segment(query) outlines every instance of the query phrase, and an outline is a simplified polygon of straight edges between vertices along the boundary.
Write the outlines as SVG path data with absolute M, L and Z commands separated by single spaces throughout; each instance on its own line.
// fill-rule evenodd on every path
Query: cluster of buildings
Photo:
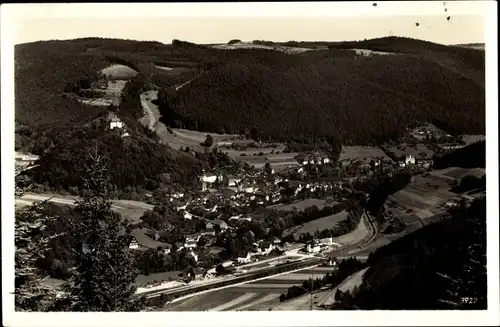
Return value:
M 298 154 L 295 158 L 299 164 L 303 166 L 312 165 L 316 165 L 329 164 L 331 161 L 329 157 L 325 154 L 320 152 L 305 152 L 307 153 L 302 153 Z
M 339 244 L 334 242 L 332 237 L 328 237 L 322 239 L 316 240 L 312 240 L 306 243 L 305 247 L 303 249 L 304 252 L 311 253 L 318 253 L 326 249 L 328 249 L 332 246 L 338 247 L 342 246 Z

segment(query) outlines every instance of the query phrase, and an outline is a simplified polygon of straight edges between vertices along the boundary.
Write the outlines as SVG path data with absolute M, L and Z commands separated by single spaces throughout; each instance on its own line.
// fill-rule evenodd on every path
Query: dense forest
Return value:
M 53 139 L 54 144 L 49 151 L 43 154 L 38 163 L 38 167 L 27 172 L 37 184 L 47 184 L 57 190 L 66 190 L 77 189 L 72 193 L 77 193 L 82 184 L 81 177 L 85 169 L 85 158 L 91 153 L 97 152 L 107 155 L 110 177 L 111 191 L 131 191 L 140 186 L 153 191 L 161 184 L 172 185 L 179 184 L 196 187 L 202 167 L 201 162 L 189 155 L 172 149 L 164 145 L 155 142 L 149 138 L 138 135 L 134 137 L 122 138 L 119 134 L 114 132 L 102 133 L 99 129 L 81 128 L 61 134 L 59 138 Z
M 334 50 L 313 51 L 294 56 L 268 50 L 246 50 L 255 54 L 251 57 L 245 57 L 242 50 L 240 58 L 230 60 L 212 69 L 179 91 L 173 102 L 166 110 L 173 110 L 183 127 L 217 132 L 240 133 L 256 128 L 260 134 L 274 139 L 307 142 L 316 138 L 340 139 L 346 143 L 371 144 L 399 136 L 404 133 L 404 126 L 413 124 L 419 121 L 429 121 L 451 133 L 484 133 L 484 86 L 480 85 L 457 69 L 451 69 L 439 63 L 445 51 L 426 50 L 426 55 L 412 54 L 357 56 L 354 51 Z M 466 62 L 477 59 L 466 56 L 458 57 L 452 53 L 454 60 Z M 478 70 L 482 70 L 474 61 L 471 65 Z M 418 47 L 421 41 L 411 41 Z M 170 125 L 176 122 L 167 121 Z
M 440 157 L 435 160 L 433 165 L 434 169 L 444 169 L 450 167 L 473 168 L 485 168 L 486 160 L 486 141 L 479 141 L 468 145 L 462 148 L 457 149 L 447 153 Z
M 165 121 L 170 125 L 207 131 L 248 134 L 252 130 L 256 130 L 259 137 L 303 143 L 320 140 L 335 144 L 373 144 L 396 138 L 404 133 L 404 127 L 420 121 L 429 121 L 453 134 L 470 133 L 484 133 L 484 52 L 403 38 L 387 38 L 363 41 L 359 43 L 317 43 L 319 49 L 293 56 L 273 50 L 257 49 L 221 50 L 178 40 L 170 44 L 124 40 L 87 38 L 68 41 L 49 41 L 17 45 L 15 49 L 16 99 L 16 121 L 41 133 L 40 128 L 68 127 L 87 123 L 102 113 L 102 109 L 82 104 L 61 95 L 66 85 L 93 76 L 101 69 L 114 63 L 125 64 L 137 70 L 148 85 L 160 88 L 171 88 L 189 80 L 193 81 L 169 97 L 160 107 Z M 398 53 L 394 55 L 360 56 L 352 47 Z M 177 68 L 173 71 L 158 70 L 155 65 Z M 136 108 L 124 107 L 124 112 Z
M 476 200 L 468 207 L 463 203 L 457 208 L 451 210 L 449 218 L 427 226 L 376 250 L 368 258 L 369 269 L 364 276 L 362 285 L 350 294 L 344 294 L 335 307 L 336 309 L 387 310 L 424 310 L 447 309 L 486 309 L 487 304 L 486 265 L 486 198 Z

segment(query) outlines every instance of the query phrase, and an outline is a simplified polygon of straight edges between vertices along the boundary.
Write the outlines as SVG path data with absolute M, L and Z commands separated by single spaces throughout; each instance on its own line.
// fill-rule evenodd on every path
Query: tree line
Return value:
M 275 51 L 272 55 L 254 51 L 252 57 L 244 57 L 242 51 L 239 58 L 226 57 L 227 62 L 220 64 L 194 80 L 169 99 L 168 105 L 159 106 L 165 122 L 172 127 L 180 127 L 205 131 L 245 134 L 248 130 L 256 129 L 261 137 L 282 141 L 294 141 L 300 143 L 317 142 L 320 138 L 334 144 L 342 141 L 346 144 L 379 144 L 406 134 L 405 127 L 415 125 L 419 121 L 429 121 L 450 133 L 484 132 L 484 87 L 454 71 L 445 68 L 424 56 L 387 56 L 357 57 L 306 55 L 292 57 Z
M 368 260 L 370 268 L 365 274 L 362 285 L 353 293 L 342 298 L 333 309 L 390 310 L 423 310 L 456 309 L 468 310 L 486 309 L 487 301 L 486 272 L 486 198 L 476 200 L 468 207 L 463 201 L 458 208 L 451 210 L 449 218 L 430 225 L 396 240 L 370 254 Z M 471 298 L 471 302 L 463 302 L 462 298 Z

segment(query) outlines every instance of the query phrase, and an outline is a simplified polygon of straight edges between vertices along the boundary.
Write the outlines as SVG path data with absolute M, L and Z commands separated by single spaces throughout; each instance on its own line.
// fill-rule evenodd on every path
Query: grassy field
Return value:
M 112 77 L 113 78 L 122 78 L 127 79 L 135 76 L 139 73 L 137 71 L 127 66 L 118 64 L 115 64 L 101 70 L 101 74 L 102 73 Z
M 285 231 L 285 234 L 295 233 L 294 234 L 310 233 L 312 234 L 318 230 L 320 231 L 324 229 L 329 229 L 333 228 L 336 224 L 345 219 L 348 215 L 347 211 L 342 211 L 342 212 L 332 215 L 320 218 L 306 223 L 300 226 L 296 226 L 290 229 Z
M 297 285 L 301 285 L 303 281 L 313 276 L 318 277 L 324 276 L 328 272 L 332 271 L 332 267 L 320 267 L 313 269 L 306 269 L 286 274 L 279 275 L 246 284 L 237 285 L 224 289 L 198 295 L 172 303 L 166 305 L 164 311 L 250 311 L 267 310 L 279 304 L 279 296 L 287 291 L 290 286 Z
M 409 145 L 411 144 L 401 144 L 400 149 L 396 146 L 391 147 L 387 149 L 390 153 L 391 153 L 396 157 L 400 157 L 406 155 L 411 155 L 418 159 L 419 158 L 424 158 L 431 159 L 434 153 L 433 151 L 429 149 L 423 144 Z
M 439 171 L 435 171 L 431 174 L 434 176 L 438 176 L 449 177 L 456 179 L 460 179 L 468 175 L 472 175 L 476 177 L 482 177 L 486 172 L 484 168 L 475 168 L 471 169 L 454 167 L 450 167 Z
M 453 170 L 446 171 L 435 171 L 427 176 L 414 176 L 414 183 L 410 184 L 403 189 L 390 196 L 386 204 L 389 212 L 393 212 L 397 216 L 402 217 L 406 224 L 410 224 L 420 220 L 424 221 L 429 218 L 446 210 L 445 203 L 458 195 L 448 190 L 452 187 L 452 179 L 441 177 Z
M 268 162 L 274 169 L 284 168 L 289 166 L 298 165 L 298 162 L 293 158 L 298 154 L 297 152 L 285 153 L 283 151 L 285 147 L 281 145 L 278 147 L 273 149 L 271 148 L 250 148 L 246 150 L 223 149 L 229 156 L 235 160 L 247 162 L 249 165 L 253 165 L 257 168 L 262 168 Z M 274 152 L 278 151 L 281 153 L 272 153 L 274 149 Z
M 113 80 L 108 82 L 108 84 L 105 90 L 101 90 L 105 92 L 105 95 L 100 98 L 91 99 L 85 98 L 77 98 L 79 102 L 94 106 L 105 106 L 114 105 L 118 106 L 121 101 L 121 93 L 127 82 L 126 80 Z
M 162 122 L 156 124 L 156 132 L 162 142 L 177 150 L 182 147 L 188 147 L 191 149 L 198 151 L 203 151 L 203 147 L 199 144 L 205 141 L 207 135 L 211 135 L 214 141 L 214 144 L 223 145 L 231 144 L 233 140 L 241 138 L 239 135 L 210 133 L 183 129 L 171 129 L 171 133 Z
M 154 206 L 143 202 L 127 200 L 112 200 L 113 205 L 112 209 L 117 212 L 120 213 L 123 219 L 128 219 L 132 223 L 139 222 L 141 217 L 145 211 L 152 210 Z M 50 202 L 58 204 L 74 206 L 74 204 L 76 197 L 72 196 L 68 196 L 56 195 L 51 193 L 41 194 L 27 193 L 20 199 L 16 199 L 16 205 L 19 204 L 19 207 L 30 205 L 36 202 L 47 200 L 50 198 Z
M 364 158 L 377 158 L 379 157 L 383 159 L 390 159 L 381 149 L 377 147 L 359 146 L 343 146 L 342 151 L 340 156 L 340 160 L 348 160 Z
M 472 143 L 485 140 L 485 135 L 482 135 L 476 134 L 474 135 L 462 135 L 462 137 L 464 141 L 467 145 Z
M 302 211 L 306 208 L 313 206 L 317 206 L 320 210 L 321 209 L 327 205 L 327 204 L 326 200 L 320 199 L 309 198 L 304 200 L 288 204 L 281 204 L 269 206 L 267 207 L 275 210 L 286 211 Z
M 278 45 L 271 46 L 258 44 L 254 44 L 250 42 L 238 42 L 240 43 L 228 44 L 220 44 L 212 45 L 213 48 L 226 50 L 249 49 L 261 49 L 274 50 L 282 52 L 289 54 L 298 54 L 306 52 L 315 50 L 315 49 L 300 47 L 293 47 Z
M 348 291 L 352 291 L 354 287 L 361 285 L 364 275 L 368 268 L 365 268 L 355 273 L 348 277 L 343 281 L 336 287 L 332 289 L 328 289 L 321 291 L 317 291 L 313 293 L 313 301 L 314 309 L 321 305 L 326 305 L 334 303 L 334 298 L 337 288 L 344 292 Z M 311 299 L 310 294 L 305 294 L 305 295 L 280 303 L 273 308 L 273 310 L 278 311 L 305 310 L 310 310 Z

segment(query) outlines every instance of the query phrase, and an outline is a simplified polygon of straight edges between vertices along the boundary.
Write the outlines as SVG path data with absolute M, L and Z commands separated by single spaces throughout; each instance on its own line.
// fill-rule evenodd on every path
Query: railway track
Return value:
M 378 231 L 374 223 L 370 218 L 369 214 L 365 211 L 363 218 L 367 224 L 370 231 L 370 233 L 355 244 L 345 246 L 340 249 L 336 251 L 329 252 L 330 255 L 337 256 L 341 256 L 350 254 L 354 250 L 359 250 L 359 251 L 363 250 L 376 240 L 378 237 Z
M 191 294 L 210 289 L 233 284 L 240 282 L 250 281 L 260 276 L 257 275 L 270 276 L 282 272 L 299 268 L 302 266 L 305 267 L 315 263 L 319 264 L 321 259 L 316 257 L 297 262 L 285 263 L 282 270 L 278 267 L 262 269 L 262 272 L 255 272 L 241 276 L 236 277 L 230 280 L 211 283 L 194 287 L 188 287 L 180 289 L 169 289 L 146 292 L 144 295 L 148 298 L 157 298 L 164 294 L 174 298 L 180 296 L 187 294 Z M 337 251 L 329 252 L 337 256 L 345 255 L 354 250 L 362 250 L 378 238 L 378 232 L 374 224 L 369 215 L 365 212 L 363 218 L 367 224 L 370 231 L 370 233 L 355 244 L 343 247 L 343 248 Z M 270 273 L 264 272 L 269 270 Z

